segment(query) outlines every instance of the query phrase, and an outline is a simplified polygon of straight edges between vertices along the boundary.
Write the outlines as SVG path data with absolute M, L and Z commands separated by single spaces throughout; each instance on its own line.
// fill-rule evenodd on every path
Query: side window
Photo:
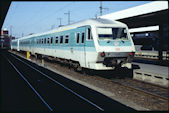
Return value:
M 51 45 L 53 42 L 53 37 L 51 37 Z
M 84 43 L 85 35 L 83 32 L 82 35 L 81 43 Z
M 46 37 L 44 40 L 44 44 L 46 44 Z
M 63 36 L 60 36 L 60 42 L 62 45 L 63 41 Z
M 41 39 L 39 39 L 39 45 L 41 43 Z
M 69 43 L 69 35 L 66 35 L 65 38 L 65 43 Z
M 47 43 L 49 44 L 49 39 L 48 37 Z
M 93 39 L 91 33 L 91 28 L 88 28 L 87 31 L 87 40 L 92 40 Z
M 39 45 L 41 40 L 42 39 L 39 39 Z
M 57 45 L 58 41 L 58 37 L 55 37 L 55 42 Z
M 80 33 L 77 33 L 76 36 L 76 43 L 79 43 L 80 35 Z
M 42 45 L 43 43 L 43 38 L 42 40 Z

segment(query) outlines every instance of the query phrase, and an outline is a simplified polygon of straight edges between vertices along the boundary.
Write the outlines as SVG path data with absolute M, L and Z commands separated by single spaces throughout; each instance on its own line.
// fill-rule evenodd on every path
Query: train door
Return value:
M 34 41 L 35 43 L 35 38 L 32 38 L 31 41 L 30 45 L 31 43 L 31 50 L 30 50 L 34 55 L 35 52 L 35 48 L 34 50 L 35 46 Z
M 29 39 L 28 42 L 28 50 L 27 51 L 31 52 L 32 47 L 31 46 L 32 39 Z
M 90 68 L 90 62 L 93 62 L 95 56 L 93 56 L 94 54 L 95 49 L 94 42 L 92 34 L 92 31 L 91 26 L 86 26 L 86 30 L 84 31 L 86 31 L 85 38 L 85 52 L 86 62 L 85 60 L 86 64 L 86 68 Z
M 19 38 L 17 41 L 17 51 L 19 51 Z
M 86 39 L 85 41 L 86 37 L 85 38 L 86 34 L 86 27 L 82 27 L 80 31 L 81 31 L 80 34 L 80 39 L 79 40 L 80 46 L 81 50 L 80 48 L 81 53 L 80 57 L 81 65 L 82 67 L 86 67 L 86 49 L 85 51 L 86 47 L 85 49 L 86 43 Z
M 71 55 L 73 56 L 71 56 L 74 61 L 78 61 L 79 62 L 81 67 L 85 67 L 86 65 L 86 58 L 85 47 L 85 43 L 86 29 L 85 27 L 79 27 L 80 28 L 76 28 L 74 31 L 75 35 L 74 35 L 75 37 L 72 44 L 73 44 L 71 47 Z

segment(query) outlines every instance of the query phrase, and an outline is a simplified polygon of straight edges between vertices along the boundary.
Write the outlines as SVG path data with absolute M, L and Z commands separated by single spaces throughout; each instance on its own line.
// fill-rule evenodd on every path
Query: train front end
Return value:
M 117 24 L 117 25 L 110 26 L 112 25 L 106 26 L 107 25 L 101 26 L 96 26 L 95 29 L 95 45 L 97 53 L 97 55 L 95 67 L 98 70 L 102 70 L 113 69 L 121 67 L 126 67 L 129 69 L 133 68 L 132 67 L 131 63 L 133 59 L 135 51 L 135 49 L 134 44 L 127 27 L 125 24 Z

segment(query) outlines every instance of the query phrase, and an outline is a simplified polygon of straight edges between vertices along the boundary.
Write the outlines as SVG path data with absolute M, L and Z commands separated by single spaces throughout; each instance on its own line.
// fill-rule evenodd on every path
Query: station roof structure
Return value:
M 138 28 L 133 28 L 129 29 L 129 32 L 132 33 L 137 32 L 141 32 L 154 31 L 158 31 L 159 30 L 159 26 L 158 25 L 156 26 L 151 26 Z
M 145 27 L 148 26 L 155 26 L 161 24 L 168 24 L 168 1 L 155 1 L 142 5 L 138 6 L 123 10 L 119 11 L 109 14 L 101 16 L 99 17 L 102 18 L 114 20 L 117 20 L 124 23 L 128 25 L 129 28 Z

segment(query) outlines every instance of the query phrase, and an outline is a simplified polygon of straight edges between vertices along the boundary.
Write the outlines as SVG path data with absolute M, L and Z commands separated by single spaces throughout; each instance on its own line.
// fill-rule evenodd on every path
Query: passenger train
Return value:
M 116 21 L 109 20 L 105 19 L 98 18 L 96 19 L 89 19 L 78 22 L 70 25 L 59 27 L 55 29 L 45 32 L 31 35 L 27 36 L 17 39 L 11 41 L 11 49 L 19 51 L 27 51 L 34 55 L 48 56 L 57 59 L 61 59 L 67 63 L 70 63 L 79 69 L 85 68 L 89 69 L 98 70 L 109 70 L 114 69 L 117 67 L 126 67 L 131 69 L 131 62 L 135 53 L 135 49 L 133 41 L 131 37 L 127 26 L 123 23 Z

